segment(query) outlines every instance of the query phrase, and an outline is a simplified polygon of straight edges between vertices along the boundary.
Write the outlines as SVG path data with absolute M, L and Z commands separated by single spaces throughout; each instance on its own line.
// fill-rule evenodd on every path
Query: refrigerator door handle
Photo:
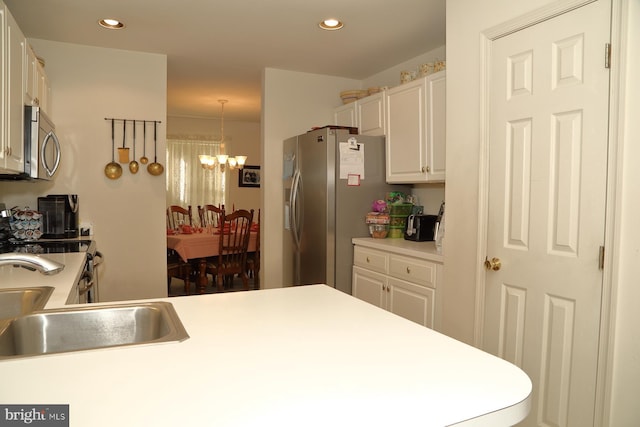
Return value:
M 300 246 L 300 236 L 302 224 L 302 218 L 300 214 L 300 199 L 302 196 L 302 179 L 299 169 L 294 172 L 292 187 L 290 205 L 290 213 L 291 217 L 290 220 L 291 228 L 294 240 L 296 246 L 296 250 L 299 250 Z

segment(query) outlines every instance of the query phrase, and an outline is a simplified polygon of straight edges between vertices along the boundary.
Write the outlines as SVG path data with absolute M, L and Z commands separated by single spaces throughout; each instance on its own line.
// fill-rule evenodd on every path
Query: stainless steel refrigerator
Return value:
M 324 283 L 350 294 L 353 257 L 352 237 L 369 237 L 365 218 L 374 200 L 383 199 L 389 191 L 410 192 L 409 186 L 387 184 L 385 180 L 385 137 L 352 135 L 345 129 L 322 128 L 285 140 L 283 155 L 284 210 L 283 271 L 284 286 Z

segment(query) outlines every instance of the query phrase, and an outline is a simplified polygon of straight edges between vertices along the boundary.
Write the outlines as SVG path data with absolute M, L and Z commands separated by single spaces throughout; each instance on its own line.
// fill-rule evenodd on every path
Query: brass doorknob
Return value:
M 485 260 L 484 265 L 486 270 L 491 270 L 496 271 L 500 270 L 501 266 L 501 261 L 499 258 L 493 257 L 490 261 L 487 257 Z

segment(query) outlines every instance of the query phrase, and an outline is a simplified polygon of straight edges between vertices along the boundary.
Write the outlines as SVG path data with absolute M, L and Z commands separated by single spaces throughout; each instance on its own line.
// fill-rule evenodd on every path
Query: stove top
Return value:
M 10 241 L 6 244 L 0 247 L 0 253 L 14 252 L 38 254 L 55 253 L 89 252 L 95 252 L 95 243 L 90 240 L 44 240 L 40 241 Z

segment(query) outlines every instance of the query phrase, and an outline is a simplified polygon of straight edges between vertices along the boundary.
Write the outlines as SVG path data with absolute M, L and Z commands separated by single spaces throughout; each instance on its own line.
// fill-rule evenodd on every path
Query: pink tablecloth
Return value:
M 220 234 L 195 233 L 193 234 L 180 234 L 167 236 L 167 248 L 175 250 L 184 261 L 209 257 L 218 255 Z M 251 231 L 248 252 L 255 252 L 256 246 L 257 233 Z

